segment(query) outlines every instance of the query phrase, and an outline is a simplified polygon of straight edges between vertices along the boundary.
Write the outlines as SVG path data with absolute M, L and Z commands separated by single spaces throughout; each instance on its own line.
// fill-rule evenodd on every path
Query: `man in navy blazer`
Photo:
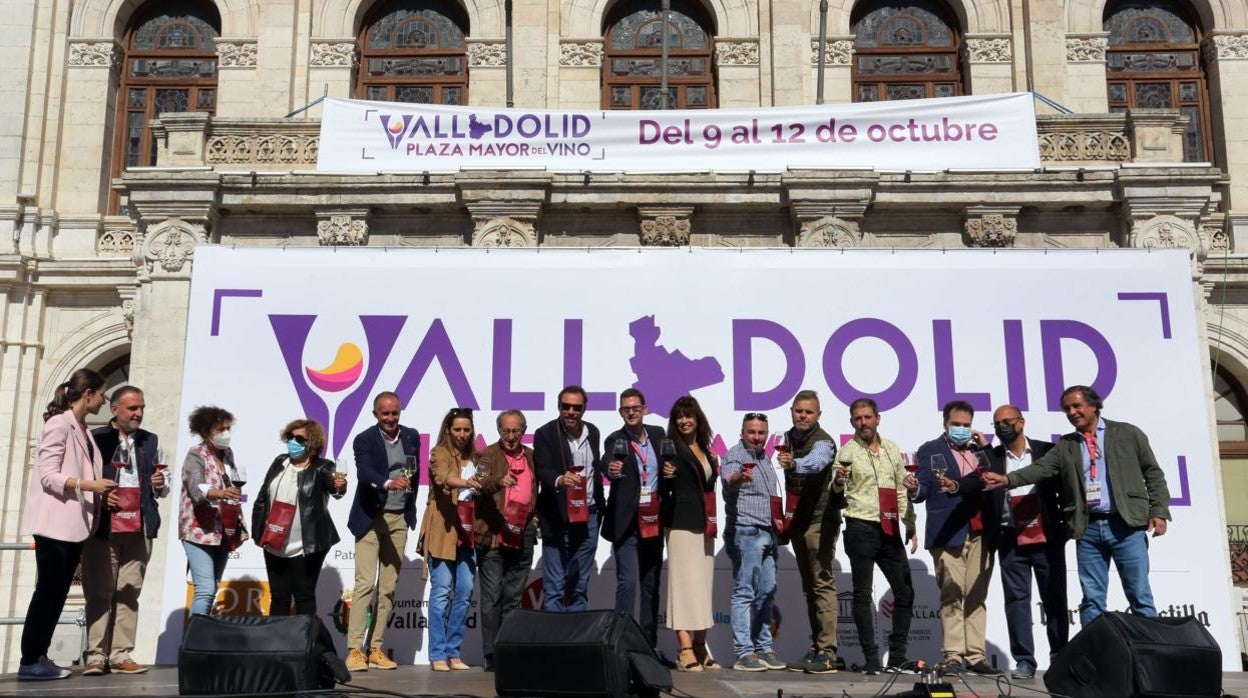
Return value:
M 355 582 L 350 611 L 347 638 L 348 656 L 346 662 L 349 670 L 394 669 L 397 665 L 383 651 L 384 636 L 393 604 L 408 531 L 416 526 L 415 495 L 420 448 L 420 436 L 416 430 L 399 424 L 401 408 L 398 396 L 392 392 L 382 392 L 373 399 L 373 413 L 378 423 L 354 437 L 353 450 L 356 466 L 356 488 L 347 526 L 355 538 Z M 367 611 L 372 603 L 375 590 L 377 594 L 377 606 L 373 618 L 370 648 L 366 656 L 363 651 L 366 632 Z
M 537 510 L 542 539 L 543 611 L 583 611 L 588 609 L 588 585 L 597 546 L 599 515 L 605 508 L 599 465 L 600 432 L 595 425 L 582 421 L 588 400 L 584 388 L 571 384 L 561 390 L 558 397 L 559 416 L 536 430 L 534 437 L 535 468 L 540 482 Z M 588 522 L 569 524 L 567 487 L 584 485 L 587 491 Z M 579 474 L 572 470 L 573 466 L 581 468 Z
M 606 473 L 612 482 L 602 526 L 602 537 L 611 542 L 616 563 L 616 610 L 633 614 L 637 592 L 640 586 L 640 610 L 636 617 L 651 647 L 656 646 L 661 573 L 663 558 L 663 538 L 658 519 L 661 444 L 665 436 L 663 428 L 644 424 L 643 420 L 648 411 L 643 394 L 633 387 L 621 392 L 619 410 L 625 426 L 607 436 L 604 445 L 604 460 L 609 460 Z M 639 503 L 643 497 L 654 502 L 655 534 L 649 538 L 642 537 L 638 521 Z M 618 457 L 616 442 L 625 448 L 623 458 Z
M 1069 538 L 1064 521 L 1060 478 L 1051 478 L 1013 491 L 997 490 L 990 492 L 998 500 L 993 504 L 1001 511 L 1001 533 L 998 547 L 1000 571 L 1011 653 L 1017 665 L 1010 677 L 1017 679 L 1033 679 L 1037 667 L 1032 628 L 1032 578 L 1034 574 L 1044 612 L 1050 657 L 1056 655 L 1067 643 L 1069 635 L 1065 554 L 1065 545 Z M 1027 438 L 1024 433 L 1025 419 L 1017 407 L 1006 403 L 994 412 L 994 430 L 1000 444 L 992 449 L 1005 474 L 1026 467 L 1052 449 L 1052 443 Z
M 983 675 L 1000 674 L 986 659 L 986 598 L 995 562 L 993 553 L 1000 531 L 999 508 L 990 505 L 996 499 L 985 491 L 978 469 L 982 466 L 999 473 L 1001 468 L 980 433 L 971 429 L 975 409 L 966 401 L 954 400 L 943 406 L 944 434 L 922 445 L 917 454 L 919 488 L 910 495 L 912 502 L 926 502 L 925 545 L 934 559 L 936 576 L 940 591 L 944 659 L 937 667 L 942 676 L 967 671 Z M 932 471 L 938 465 L 948 469 L 940 478 Z

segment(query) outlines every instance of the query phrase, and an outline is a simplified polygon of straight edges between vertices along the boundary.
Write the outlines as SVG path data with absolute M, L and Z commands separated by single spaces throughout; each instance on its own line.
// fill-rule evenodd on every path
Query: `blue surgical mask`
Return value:
M 970 426 L 949 426 L 947 430 L 948 438 L 954 443 L 960 445 L 964 444 L 970 441 L 972 434 Z
M 291 439 L 286 442 L 286 446 L 288 454 L 292 459 L 298 459 L 303 456 L 307 449 L 306 445 L 300 443 L 293 439 Z

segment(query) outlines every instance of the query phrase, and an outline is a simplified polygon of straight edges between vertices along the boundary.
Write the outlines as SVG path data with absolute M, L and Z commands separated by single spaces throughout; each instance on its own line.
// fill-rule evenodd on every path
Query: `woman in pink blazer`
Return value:
M 97 413 L 105 401 L 103 377 L 89 369 L 79 369 L 64 383 L 58 386 L 44 416 L 45 423 L 38 445 L 36 460 L 21 523 L 21 533 L 34 535 L 37 579 L 23 627 L 18 681 L 63 679 L 71 673 L 55 665 L 46 656 L 56 624 L 64 607 L 74 572 L 79 562 L 84 541 L 94 533 L 98 514 L 116 485 L 114 481 L 102 478 L 102 458 L 85 426 L 85 415 Z

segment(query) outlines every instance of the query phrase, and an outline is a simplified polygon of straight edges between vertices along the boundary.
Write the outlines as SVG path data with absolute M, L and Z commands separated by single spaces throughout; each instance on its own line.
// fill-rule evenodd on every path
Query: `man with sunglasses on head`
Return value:
M 779 476 L 765 452 L 769 433 L 767 414 L 749 413 L 743 417 L 740 442 L 726 453 L 720 464 L 725 510 L 724 543 L 732 564 L 734 584 L 730 605 L 730 615 L 736 661 L 733 667 L 736 671 L 753 672 L 784 669 L 788 666 L 774 652 L 771 624 L 777 583 L 778 533 L 772 519 L 771 498 L 780 496 Z
M 1117 569 L 1132 614 L 1150 617 L 1157 617 L 1149 580 L 1148 533 L 1156 537 L 1167 533 L 1170 499 L 1165 476 L 1143 431 L 1131 424 L 1103 419 L 1101 415 L 1102 400 L 1093 387 L 1078 385 L 1065 389 L 1060 403 L 1075 431 L 1062 437 L 1046 455 L 1035 460 L 1031 465 L 1007 474 L 987 473 L 984 478 L 987 488 L 1017 487 L 1038 483 L 1053 476 L 1059 480 L 1065 500 L 1064 523 L 1076 541 L 1076 557 L 1083 598 L 1079 608 L 1081 625 L 1085 627 L 1105 611 L 1110 559 Z
M 599 513 L 605 510 L 604 496 L 599 481 L 600 433 L 597 427 L 583 420 L 587 404 L 587 393 L 578 385 L 568 385 L 561 390 L 558 397 L 559 416 L 536 430 L 534 437 L 535 464 L 540 486 L 538 498 L 538 515 L 542 542 L 543 610 L 556 612 L 588 610 L 587 591 L 597 545 Z M 569 489 L 579 492 L 584 487 L 584 505 L 587 522 L 570 522 Z
M 378 423 L 353 437 L 353 452 L 356 466 L 357 484 L 347 526 L 355 538 L 355 564 L 354 587 L 348 623 L 346 663 L 348 670 L 357 672 L 372 669 L 393 670 L 398 666 L 383 650 L 384 636 L 393 604 L 403 560 L 408 531 L 417 525 L 413 491 L 418 485 L 405 474 L 410 462 L 415 466 L 420 453 L 420 436 L 416 430 L 399 424 L 401 405 L 397 394 L 388 391 L 377 394 L 373 401 L 373 414 Z M 367 629 L 367 614 L 375 595 L 377 603 L 372 617 L 370 650 L 366 656 L 363 651 Z
M 605 437 L 604 448 L 607 476 L 612 482 L 602 524 L 602 537 L 611 542 L 616 564 L 616 610 L 632 614 L 640 591 L 640 609 L 636 617 L 651 647 L 656 647 L 661 574 L 663 559 L 663 537 L 656 517 L 651 537 L 647 537 L 639 525 L 640 502 L 655 503 L 654 515 L 658 514 L 661 443 L 665 437 L 663 428 L 644 424 L 643 420 L 648 413 L 644 395 L 636 388 L 628 388 L 619 395 L 619 411 L 625 426 Z M 623 458 L 619 457 L 616 443 L 626 444 Z
M 791 540 L 805 598 L 811 631 L 811 645 L 803 658 L 788 666 L 788 670 L 816 674 L 834 673 L 845 665 L 837 655 L 838 601 L 834 568 L 836 543 L 840 532 L 843 495 L 832 493 L 830 467 L 838 452 L 833 438 L 819 426 L 820 404 L 817 393 L 811 389 L 797 392 L 791 407 L 793 427 L 786 434 L 788 451 L 777 454 L 777 460 L 785 471 L 786 487 L 798 493 L 798 504 L 787 533 Z

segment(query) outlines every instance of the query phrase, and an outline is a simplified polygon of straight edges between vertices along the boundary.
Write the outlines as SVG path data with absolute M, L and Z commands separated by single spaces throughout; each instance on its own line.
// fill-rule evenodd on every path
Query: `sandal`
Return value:
M 698 642 L 693 643 L 695 659 L 700 655 L 703 657 L 700 661 L 700 665 L 706 669 L 711 670 L 720 670 L 722 666 L 712 658 L 706 648 L 706 642 Z M 700 652 L 695 648 L 700 648 Z
M 683 672 L 699 672 L 703 671 L 703 666 L 697 659 L 693 647 L 682 647 L 678 656 L 677 665 L 677 670 Z M 685 662 L 686 653 L 693 657 L 693 661 Z

